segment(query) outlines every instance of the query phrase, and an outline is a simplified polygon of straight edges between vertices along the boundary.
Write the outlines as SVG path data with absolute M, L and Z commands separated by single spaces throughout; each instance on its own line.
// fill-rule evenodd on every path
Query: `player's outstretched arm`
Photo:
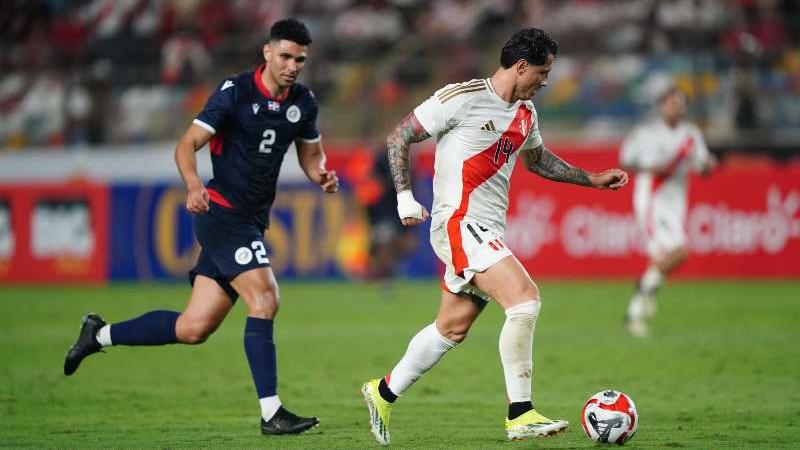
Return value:
M 618 189 L 627 184 L 628 178 L 627 173 L 619 169 L 609 169 L 599 173 L 592 173 L 571 165 L 566 162 L 541 145 L 534 148 L 524 150 L 520 155 L 528 171 L 547 179 L 601 189 Z
M 213 134 L 204 128 L 193 123 L 182 137 L 176 146 L 174 158 L 181 177 L 187 189 L 187 198 L 186 207 L 189 212 L 195 214 L 199 214 L 207 212 L 209 208 L 209 196 L 197 172 L 196 158 L 195 153 L 207 143 L 212 138 Z
M 410 150 L 410 145 L 428 139 L 430 135 L 419 122 L 414 114 L 410 112 L 394 129 L 387 138 L 388 157 L 391 171 L 398 197 L 398 213 L 403 225 L 414 225 L 424 222 L 429 216 L 428 211 L 414 199 L 411 189 Z
M 334 193 L 338 191 L 339 181 L 335 171 L 331 171 L 327 170 L 325 165 L 326 157 L 320 141 L 310 142 L 299 139 L 295 141 L 300 166 L 309 179 L 320 186 L 325 193 Z
M 718 167 L 719 163 L 718 159 L 713 154 L 709 153 L 707 158 L 699 171 L 699 174 L 704 177 L 709 176 L 711 172 L 715 170 Z

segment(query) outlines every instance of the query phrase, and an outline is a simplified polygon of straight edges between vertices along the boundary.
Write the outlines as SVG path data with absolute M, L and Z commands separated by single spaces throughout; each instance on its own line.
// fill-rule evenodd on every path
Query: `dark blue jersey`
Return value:
M 254 218 L 261 228 L 267 228 L 269 221 L 269 212 L 275 197 L 277 180 L 284 156 L 291 144 L 297 139 L 312 141 L 321 139 L 316 124 L 318 107 L 313 94 L 307 87 L 294 83 L 281 98 L 272 98 L 261 80 L 262 67 L 227 78 L 220 83 L 194 122 L 214 134 L 209 143 L 213 169 L 213 177 L 207 185 L 211 200 L 240 214 Z

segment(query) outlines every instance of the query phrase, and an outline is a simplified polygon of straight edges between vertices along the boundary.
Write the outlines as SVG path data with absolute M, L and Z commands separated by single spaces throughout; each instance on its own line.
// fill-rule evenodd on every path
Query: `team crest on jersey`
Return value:
M 253 103 L 252 105 L 253 113 L 256 114 L 257 114 L 260 108 L 260 105 L 257 103 Z
M 287 110 L 286 115 L 287 120 L 292 123 L 296 123 L 300 120 L 301 116 L 301 112 L 299 108 L 295 105 L 291 105 Z
M 270 100 L 267 104 L 268 110 L 271 111 L 276 112 L 280 110 L 280 103 L 275 101 Z

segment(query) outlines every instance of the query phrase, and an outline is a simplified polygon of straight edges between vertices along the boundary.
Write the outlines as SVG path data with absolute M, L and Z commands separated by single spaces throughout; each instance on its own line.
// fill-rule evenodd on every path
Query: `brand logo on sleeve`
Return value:
M 223 91 L 230 87 L 234 86 L 234 83 L 232 81 L 228 80 L 226 80 L 223 84 L 220 90 L 221 91 Z

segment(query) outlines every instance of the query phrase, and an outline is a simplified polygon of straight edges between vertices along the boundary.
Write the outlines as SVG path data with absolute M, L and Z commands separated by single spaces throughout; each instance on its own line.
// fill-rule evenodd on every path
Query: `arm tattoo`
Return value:
M 542 145 L 528 151 L 530 152 L 523 159 L 528 170 L 542 177 L 550 180 L 570 183 L 585 186 L 593 186 L 588 177 L 588 173 L 582 169 L 572 166 L 548 150 Z
M 405 117 L 401 123 L 390 133 L 387 139 L 388 157 L 391 171 L 395 187 L 397 192 L 405 190 L 411 189 L 411 181 L 409 148 L 410 144 L 420 142 L 430 137 L 426 130 L 421 126 L 412 112 Z

